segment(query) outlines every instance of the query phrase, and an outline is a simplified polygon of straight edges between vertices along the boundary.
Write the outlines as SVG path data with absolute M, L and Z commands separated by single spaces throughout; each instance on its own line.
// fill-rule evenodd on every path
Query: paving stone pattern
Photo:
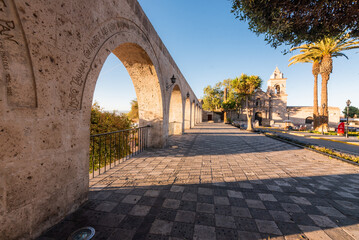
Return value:
M 123 163 L 103 175 L 91 180 L 89 199 L 83 206 L 47 232 L 40 239 L 67 239 L 71 232 L 80 227 L 91 226 L 96 229 L 95 239 L 113 240 L 136 239 L 313 239 L 359 239 L 359 168 L 355 166 L 280 142 L 258 134 L 245 132 L 224 124 L 203 124 L 190 130 L 184 135 L 171 137 L 167 148 L 147 151 Z

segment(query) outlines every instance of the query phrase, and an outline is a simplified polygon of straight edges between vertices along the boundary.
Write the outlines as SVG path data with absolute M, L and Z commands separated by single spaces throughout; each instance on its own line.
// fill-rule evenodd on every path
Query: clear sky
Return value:
M 227 78 L 233 78 L 243 73 L 260 76 L 264 83 L 261 89 L 266 90 L 266 83 L 277 65 L 287 79 L 288 106 L 313 106 L 313 76 L 311 72 L 311 64 L 298 64 L 288 67 L 288 60 L 293 54 L 284 55 L 281 48 L 275 49 L 265 43 L 263 36 L 257 36 L 249 30 L 247 24 L 236 19 L 231 12 L 231 1 L 207 0 L 138 0 L 156 30 L 198 98 L 203 98 L 203 88 L 208 85 L 212 85 Z M 110 55 L 103 67 L 96 87 L 94 99 L 99 102 L 101 106 L 108 110 L 115 110 L 125 111 L 130 109 L 130 100 L 137 98 L 130 78 L 122 64 L 114 55 Z M 350 99 L 353 106 L 359 107 L 359 49 L 345 52 L 349 58 L 340 57 L 333 60 L 333 72 L 328 84 L 329 105 L 344 108 L 346 100 Z

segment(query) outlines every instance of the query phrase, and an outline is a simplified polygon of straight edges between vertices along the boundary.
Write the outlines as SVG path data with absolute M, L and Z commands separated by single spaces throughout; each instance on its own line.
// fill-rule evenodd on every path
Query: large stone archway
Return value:
M 163 107 L 161 86 L 159 80 L 161 77 L 161 70 L 159 66 L 158 61 L 149 42 L 145 41 L 142 42 L 132 34 L 126 33 L 127 34 L 115 35 L 106 42 L 98 52 L 93 61 L 93 65 L 90 69 L 83 88 L 83 97 L 81 107 L 90 114 L 91 105 L 96 82 L 102 65 L 105 61 L 110 52 L 117 56 L 119 60 L 123 63 L 131 78 L 135 89 L 139 107 L 139 125 L 142 126 L 150 125 L 149 136 L 149 143 L 150 147 L 161 147 L 165 142 L 165 137 L 163 133 Z
M 196 116 L 195 102 L 194 99 L 191 105 L 191 114 L 192 112 L 191 117 L 191 127 L 194 127 L 195 126 Z
M 0 5 L 0 17 L 2 30 L 0 36 L 0 92 L 0 199 L 0 235 L 6 239 L 32 239 L 73 211 L 87 199 L 88 185 L 89 131 L 90 110 L 93 94 L 99 72 L 108 55 L 112 52 L 122 61 L 132 78 L 139 102 L 141 125 L 150 124 L 149 143 L 154 147 L 164 146 L 168 136 L 168 122 L 171 91 L 167 91 L 171 76 L 175 75 L 182 92 L 189 92 L 193 101 L 199 101 L 136 0 L 68 1 L 43 1 L 39 0 L 25 1 L 1 0 Z
M 183 103 L 182 94 L 179 86 L 175 85 L 172 90 L 171 97 L 170 96 L 169 116 L 169 135 L 179 135 L 183 133 L 183 116 L 184 118 L 183 111 Z
M 188 96 L 185 101 L 185 116 L 184 125 L 184 129 L 190 129 L 191 127 L 191 104 L 190 99 Z

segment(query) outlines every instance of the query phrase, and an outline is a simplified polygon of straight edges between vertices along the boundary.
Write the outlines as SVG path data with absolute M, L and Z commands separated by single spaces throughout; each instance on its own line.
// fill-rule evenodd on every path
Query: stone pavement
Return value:
M 147 151 L 129 160 L 99 177 L 92 180 L 88 201 L 79 209 L 43 235 L 40 240 L 67 239 L 71 232 L 80 227 L 91 226 L 96 229 L 95 239 L 113 239 L 117 240 L 130 239 L 307 239 L 359 239 L 359 168 L 355 166 L 280 142 L 258 134 L 245 132 L 224 124 L 200 124 L 183 135 L 171 137 L 168 148 Z

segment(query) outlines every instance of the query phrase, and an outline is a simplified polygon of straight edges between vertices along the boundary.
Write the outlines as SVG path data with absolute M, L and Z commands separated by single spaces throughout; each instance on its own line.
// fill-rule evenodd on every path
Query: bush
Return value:
M 104 133 L 117 131 L 126 129 L 130 129 L 131 127 L 132 122 L 131 121 L 126 114 L 122 114 L 118 115 L 115 113 L 106 112 L 101 109 L 97 102 L 95 102 L 92 107 L 91 110 L 91 119 L 90 134 L 92 135 Z
M 138 138 L 136 130 L 133 130 L 105 136 L 92 137 L 90 143 L 90 151 L 89 172 L 92 173 L 93 171 L 103 167 L 114 160 L 122 158 L 131 153 L 131 146 L 136 145 L 138 140 Z M 115 113 L 106 112 L 101 109 L 99 105 L 95 102 L 91 109 L 91 119 L 90 134 L 93 135 L 112 132 L 123 130 L 131 128 L 132 123 L 127 114 L 122 114 L 118 115 Z

